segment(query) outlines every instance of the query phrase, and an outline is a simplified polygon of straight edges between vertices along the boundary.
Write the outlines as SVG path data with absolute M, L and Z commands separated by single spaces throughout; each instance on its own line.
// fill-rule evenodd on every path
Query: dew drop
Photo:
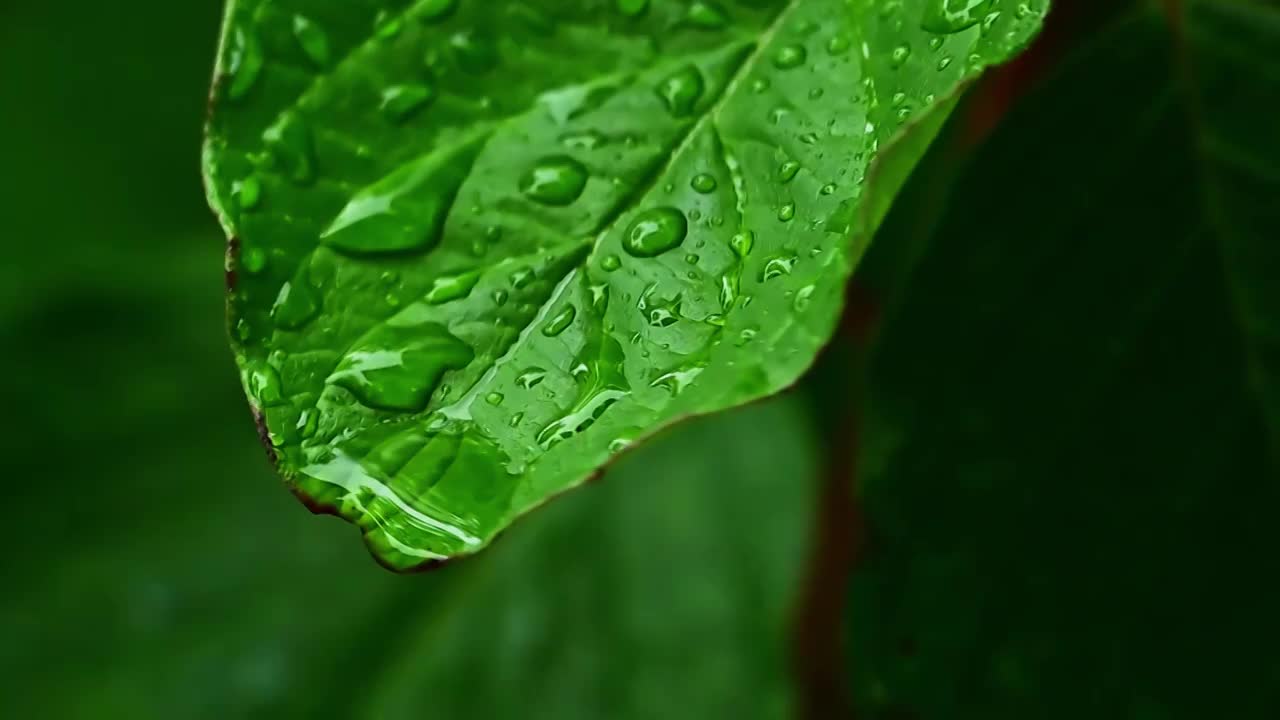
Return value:
M 901 67 L 909 57 L 911 53 L 910 46 L 904 43 L 896 47 L 891 51 L 890 60 L 890 66 L 896 69 Z
M 491 392 L 486 395 L 485 399 L 488 404 L 496 407 L 501 405 L 505 398 L 503 394 L 496 392 Z
M 735 234 L 730 241 L 731 248 L 740 259 L 744 259 L 749 255 L 755 244 L 755 234 L 753 231 L 745 230 Z
M 621 266 L 621 260 L 615 255 L 611 254 L 603 257 L 600 262 L 601 268 L 607 272 L 612 272 L 618 270 Z
M 805 311 L 810 304 L 813 295 L 816 289 L 815 285 L 810 284 L 802 288 L 797 292 L 793 302 L 793 306 L 796 311 L 801 312 Z
M 790 275 L 794 267 L 796 260 L 795 256 L 781 256 L 770 259 L 765 265 L 761 272 L 761 281 L 767 281 L 785 275 Z
M 779 168 L 778 175 L 779 181 L 784 184 L 788 183 L 794 179 L 798 173 L 801 167 L 799 163 L 792 160 L 789 160 L 782 163 Z
M 261 198 L 261 182 L 256 175 L 251 175 L 233 185 L 233 193 L 236 197 L 238 206 L 244 211 L 251 211 L 257 207 Z
M 643 258 L 655 257 L 681 244 L 687 235 L 688 225 L 684 214 L 674 208 L 664 206 L 647 210 L 638 214 L 630 225 L 622 241 L 623 248 L 630 255 Z
M 796 212 L 796 207 L 794 202 L 789 202 L 782 205 L 779 209 L 777 216 L 780 221 L 785 222 L 789 222 L 794 219 Z
M 240 257 L 240 267 L 246 272 L 252 275 L 256 275 L 265 269 L 267 261 L 267 254 L 262 248 L 254 246 L 243 250 Z
M 559 155 L 543 158 L 521 176 L 519 183 L 520 189 L 526 196 L 544 205 L 557 206 L 566 206 L 574 202 L 582 193 L 588 178 L 588 172 L 582 164 L 568 156 Z
M 522 388 L 528 390 L 533 388 L 540 384 L 546 377 L 546 373 L 545 369 L 538 367 L 530 367 L 521 372 L 516 379 L 516 383 Z
M 841 55 L 848 51 L 851 45 L 850 39 L 845 34 L 838 34 L 831 37 L 827 44 L 827 51 L 832 55 L 836 56 Z

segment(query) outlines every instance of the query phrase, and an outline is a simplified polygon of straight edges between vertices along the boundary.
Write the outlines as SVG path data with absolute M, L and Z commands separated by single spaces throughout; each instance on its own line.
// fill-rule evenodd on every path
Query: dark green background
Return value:
M 787 718 L 799 703 L 788 668 L 788 628 L 807 559 L 825 426 L 840 413 L 809 414 L 803 393 L 682 428 L 624 460 L 616 471 L 520 523 L 486 555 L 424 576 L 394 577 L 371 562 L 349 526 L 309 515 L 271 475 L 249 419 L 222 331 L 222 242 L 199 188 L 200 128 L 220 11 L 216 2 L 12 3 L 0 11 L 0 236 L 0 336 L 7 502 L 0 555 L 0 718 L 442 717 L 457 718 Z M 1280 713 L 1277 602 L 1276 346 L 1276 197 L 1280 197 L 1278 17 L 1271 2 L 1197 2 L 1188 56 L 1153 13 L 1058 42 L 1042 84 L 972 156 L 961 123 L 913 181 L 878 241 L 866 279 L 880 325 L 869 364 L 862 472 L 868 516 L 866 548 L 851 585 L 848 678 L 866 718 L 1270 718 Z M 1193 58 L 1200 113 L 1179 112 L 1188 86 L 1174 58 Z M 837 399 L 830 364 L 816 393 Z

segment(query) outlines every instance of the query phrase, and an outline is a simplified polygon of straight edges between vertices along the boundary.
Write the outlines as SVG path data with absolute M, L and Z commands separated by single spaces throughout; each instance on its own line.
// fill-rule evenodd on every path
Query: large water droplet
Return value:
M 925 10 L 920 26 L 927 31 L 944 34 L 957 33 L 978 24 L 995 0 L 930 0 Z
M 329 39 L 323 28 L 304 16 L 300 15 L 294 15 L 292 26 L 294 36 L 304 53 L 319 68 L 326 68 L 330 64 L 331 56 Z
M 563 308 L 554 315 L 542 329 L 542 335 L 549 337 L 554 337 L 559 335 L 565 331 L 571 324 L 577 315 L 577 311 L 575 306 L 571 304 Z
M 391 86 L 382 92 L 380 108 L 384 115 L 394 122 L 402 122 L 430 103 L 435 97 L 435 91 L 429 86 L 417 84 Z
M 242 98 L 256 83 L 264 64 L 264 56 L 261 44 L 254 32 L 243 27 L 237 27 L 231 34 L 227 65 L 230 82 L 227 92 L 230 99 L 234 100 Z
M 478 270 L 451 276 L 445 276 L 436 278 L 431 289 L 424 299 L 430 304 L 442 304 L 467 297 L 478 282 L 481 274 Z
M 519 182 L 521 191 L 533 200 L 547 205 L 564 206 L 571 204 L 581 195 L 588 179 L 588 172 L 583 165 L 571 157 L 561 155 L 544 158 L 522 175 Z
M 666 105 L 671 114 L 677 117 L 685 117 L 691 115 L 705 90 L 705 84 L 701 74 L 695 66 L 689 65 L 666 77 L 658 86 L 657 92 Z
M 643 211 L 636 216 L 629 227 L 622 241 L 623 248 L 630 255 L 644 258 L 657 256 L 679 245 L 687 235 L 688 225 L 684 214 L 674 208 L 664 206 Z
M 353 393 L 361 403 L 374 408 L 396 411 L 415 412 L 423 410 L 446 371 L 464 368 L 475 357 L 472 349 L 439 324 L 419 322 L 397 322 L 400 316 L 396 316 L 361 339 L 343 359 L 327 381 Z
M 475 140 L 455 150 L 453 155 L 443 157 L 428 154 L 399 168 L 380 180 L 356 193 L 320 237 L 323 243 L 338 250 L 353 254 L 377 254 L 427 250 L 438 244 L 443 226 L 457 190 L 468 171 L 480 143 Z

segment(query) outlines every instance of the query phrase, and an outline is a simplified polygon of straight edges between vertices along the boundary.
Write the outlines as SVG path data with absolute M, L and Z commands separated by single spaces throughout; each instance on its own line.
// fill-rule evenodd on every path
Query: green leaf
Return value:
M 1047 2 L 798 0 L 495 3 L 466 0 L 351 2 L 236 0 L 229 5 L 206 150 L 209 195 L 231 238 L 231 320 L 244 383 L 282 474 L 305 502 L 358 523 L 376 556 L 397 570 L 477 551 L 519 515 L 594 474 L 623 448 L 684 417 L 713 412 L 773 393 L 795 382 L 832 332 L 846 280 L 895 190 L 966 81 L 1023 45 L 1036 29 Z M 877 161 L 893 168 L 882 176 L 868 172 Z
M 1268 718 L 1280 703 L 1274 580 L 1280 572 L 1274 512 L 1280 501 L 1280 283 L 1279 213 L 1280 135 L 1271 109 L 1279 89 L 1280 13 L 1272 4 L 1188 1 L 1174 27 L 1148 3 L 1090 42 L 1051 82 L 1020 104 L 962 174 L 909 282 L 889 308 L 869 376 L 863 492 L 872 526 L 871 555 L 856 571 L 850 617 L 853 682 L 868 715 L 932 718 Z

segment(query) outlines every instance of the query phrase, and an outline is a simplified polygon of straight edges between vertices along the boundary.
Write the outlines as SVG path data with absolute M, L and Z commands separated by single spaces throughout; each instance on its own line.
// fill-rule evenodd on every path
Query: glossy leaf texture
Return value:
M 381 2 L 233 0 L 228 9 L 205 154 L 210 198 L 232 240 L 228 264 L 232 330 L 245 387 L 283 476 L 308 504 L 358 523 L 377 558 L 398 570 L 475 552 L 522 513 L 590 477 L 625 447 L 684 417 L 713 412 L 771 394 L 795 382 L 833 331 L 846 281 L 888 201 L 966 81 L 1023 46 L 1039 26 L 1046 0 L 703 0 L 494 2 L 431 0 Z
M 1280 682 L 1273 650 L 1280 637 L 1275 611 L 1276 509 L 1280 502 L 1280 251 L 1276 197 L 1280 190 L 1280 128 L 1267 110 L 1279 92 L 1280 13 L 1273 4 L 1205 0 L 1168 5 L 1179 13 L 1173 22 L 1145 1 L 1086 44 L 1048 83 L 1021 103 L 960 175 L 910 277 L 887 310 L 869 376 L 863 480 L 873 549 L 855 573 L 850 616 L 852 679 L 867 717 L 974 718 L 1269 718 L 1280 704 Z

